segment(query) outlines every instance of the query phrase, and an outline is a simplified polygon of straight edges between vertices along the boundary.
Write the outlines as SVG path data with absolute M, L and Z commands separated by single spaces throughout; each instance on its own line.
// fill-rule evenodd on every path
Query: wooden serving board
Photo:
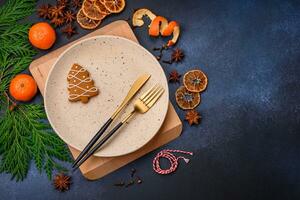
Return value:
M 133 161 L 148 153 L 180 136 L 182 129 L 182 124 L 180 120 L 171 103 L 170 102 L 167 115 L 163 124 L 160 130 L 154 138 L 147 144 L 142 148 L 132 153 L 123 156 L 115 157 L 100 157 L 92 156 L 79 168 L 85 178 L 92 180 L 98 179 Z M 42 95 L 44 94 L 45 83 L 49 72 L 52 66 L 56 60 L 59 55 L 67 48 L 80 40 L 94 36 L 101 35 L 111 35 L 120 36 L 131 40 L 138 43 L 138 41 L 128 23 L 120 20 L 121 21 L 116 21 L 99 29 L 72 42 L 48 54 L 33 61 L 30 65 L 29 69 L 31 73 L 36 81 Z M 68 146 L 74 158 L 78 156 L 80 152 L 70 146 Z

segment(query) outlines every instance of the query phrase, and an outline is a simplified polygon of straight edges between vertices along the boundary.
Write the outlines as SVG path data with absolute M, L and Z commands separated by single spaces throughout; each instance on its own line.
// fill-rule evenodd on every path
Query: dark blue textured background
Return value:
M 224 1 L 194 0 L 127 0 L 127 7 L 123 13 L 111 16 L 104 20 L 101 27 L 117 19 L 125 19 L 130 16 L 134 8 L 145 7 L 160 15 L 179 21 L 182 28 L 182 35 L 177 46 L 183 49 L 186 55 L 184 62 L 168 66 L 163 64 L 166 74 L 175 68 L 181 73 L 198 66 L 209 76 L 209 87 L 202 96 L 202 102 L 198 109 L 204 117 L 200 126 L 190 127 L 185 122 L 182 136 L 164 147 L 189 150 L 195 153 L 189 164 L 182 163 L 174 174 L 167 176 L 160 176 L 153 172 L 151 162 L 158 150 L 147 155 L 98 181 L 87 181 L 78 172 L 73 175 L 73 183 L 70 191 L 61 194 L 55 190 L 44 174 L 40 175 L 32 164 L 27 178 L 22 182 L 10 181 L 10 175 L 0 174 L 0 199 L 194 199 L 281 199 L 300 199 L 300 65 L 300 1 L 228 0 Z M 127 189 L 111 186 L 117 180 L 129 177 L 129 172 L 132 167 L 136 168 L 144 183 Z M 148 37 L 146 28 L 137 28 L 135 32 L 141 44 L 149 50 L 164 43 L 162 39 L 153 39 Z M 175 105 L 173 94 L 179 85 L 170 84 L 170 100 Z M 68 42 L 64 37 L 59 36 L 58 40 L 52 50 Z M 80 34 L 71 39 L 73 40 L 89 32 L 80 30 Z M 184 112 L 176 107 L 178 113 L 183 120 Z M 40 20 L 34 15 L 29 19 L 35 22 Z M 40 95 L 34 101 L 41 101 Z

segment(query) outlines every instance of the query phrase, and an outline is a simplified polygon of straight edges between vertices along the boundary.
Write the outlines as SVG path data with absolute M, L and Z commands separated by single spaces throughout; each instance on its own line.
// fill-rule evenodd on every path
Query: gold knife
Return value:
M 149 79 L 152 76 L 148 74 L 143 74 L 135 81 L 131 88 L 128 92 L 127 95 L 124 99 L 120 106 L 117 109 L 111 117 L 113 120 L 119 113 L 127 104 L 132 98 L 142 87 Z
M 116 110 L 108 120 L 100 129 L 97 133 L 90 141 L 79 155 L 74 162 L 72 167 L 75 167 L 78 162 L 85 156 L 91 148 L 97 141 L 102 135 L 105 131 L 110 125 L 115 118 L 117 117 L 120 112 L 129 102 L 134 96 L 143 86 L 149 79 L 152 76 L 148 74 L 144 74 L 140 76 L 139 77 L 136 81 L 135 81 L 130 89 L 127 94 L 123 101 L 118 107 Z

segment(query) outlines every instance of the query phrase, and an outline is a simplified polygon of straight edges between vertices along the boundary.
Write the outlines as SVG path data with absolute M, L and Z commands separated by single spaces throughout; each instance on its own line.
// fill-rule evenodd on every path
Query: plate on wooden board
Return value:
M 46 81 L 44 96 L 44 103 L 47 116 L 52 127 L 62 140 L 77 150 L 82 151 L 86 145 L 111 115 L 122 101 L 133 83 L 139 75 L 146 73 L 152 74 L 149 80 L 107 131 L 120 121 L 126 114 L 132 110 L 135 99 L 152 86 L 157 83 L 161 84 L 165 91 L 156 104 L 146 114 L 138 114 L 103 146 L 93 155 L 103 157 L 111 157 L 124 155 L 138 150 L 150 141 L 158 131 L 163 123 L 167 112 L 169 100 L 168 85 L 164 72 L 159 63 L 151 53 L 138 44 L 122 37 L 112 36 L 97 36 L 83 40 L 71 46 L 63 53 L 62 53 L 53 66 Z M 96 86 L 100 92 L 98 96 L 91 98 L 87 104 L 79 102 L 70 102 L 68 99 L 68 85 L 67 76 L 73 63 L 77 63 L 87 69 Z

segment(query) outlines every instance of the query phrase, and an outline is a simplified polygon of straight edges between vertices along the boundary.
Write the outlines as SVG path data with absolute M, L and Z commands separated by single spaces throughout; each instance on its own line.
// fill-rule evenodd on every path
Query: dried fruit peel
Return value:
M 133 16 L 132 21 L 133 26 L 137 26 L 140 27 L 144 25 L 143 17 L 145 16 L 149 18 L 152 22 L 156 17 L 156 15 L 152 12 L 149 10 L 145 8 L 141 8 L 134 12 Z
M 179 37 L 180 33 L 180 27 L 179 26 L 175 26 L 173 32 L 173 38 L 172 39 L 168 41 L 167 46 L 169 47 L 174 45 L 177 41 Z
M 149 27 L 149 35 L 152 36 L 156 37 L 160 35 L 158 34 L 162 34 L 162 33 L 167 26 L 168 26 L 168 22 L 167 19 L 161 16 L 157 16 L 154 20 L 153 19 Z
M 170 36 L 173 32 L 173 36 L 172 39 L 168 41 L 167 46 L 169 47 L 174 45 L 177 41 L 179 37 L 180 33 L 180 29 L 179 24 L 175 21 L 171 21 L 169 24 L 165 17 L 157 16 L 152 22 L 150 25 L 149 30 L 149 35 L 152 36 L 158 36 L 159 34 L 159 33 L 163 36 Z
M 161 33 L 162 36 L 169 36 L 173 33 L 174 29 L 175 26 L 179 26 L 177 22 L 176 21 L 172 21 L 168 24 L 167 25 L 163 30 Z
M 133 26 L 137 26 L 139 27 L 144 25 L 143 17 L 146 16 L 151 19 L 151 22 L 149 26 L 149 35 L 152 36 L 156 37 L 160 34 L 163 36 L 169 36 L 173 34 L 173 35 L 172 39 L 167 42 L 167 46 L 169 47 L 174 45 L 177 41 L 179 37 L 180 33 L 180 28 L 179 24 L 175 21 L 171 21 L 169 24 L 166 18 L 161 16 L 157 16 L 149 10 L 145 8 L 141 8 L 134 12 L 133 16 L 132 21 Z

